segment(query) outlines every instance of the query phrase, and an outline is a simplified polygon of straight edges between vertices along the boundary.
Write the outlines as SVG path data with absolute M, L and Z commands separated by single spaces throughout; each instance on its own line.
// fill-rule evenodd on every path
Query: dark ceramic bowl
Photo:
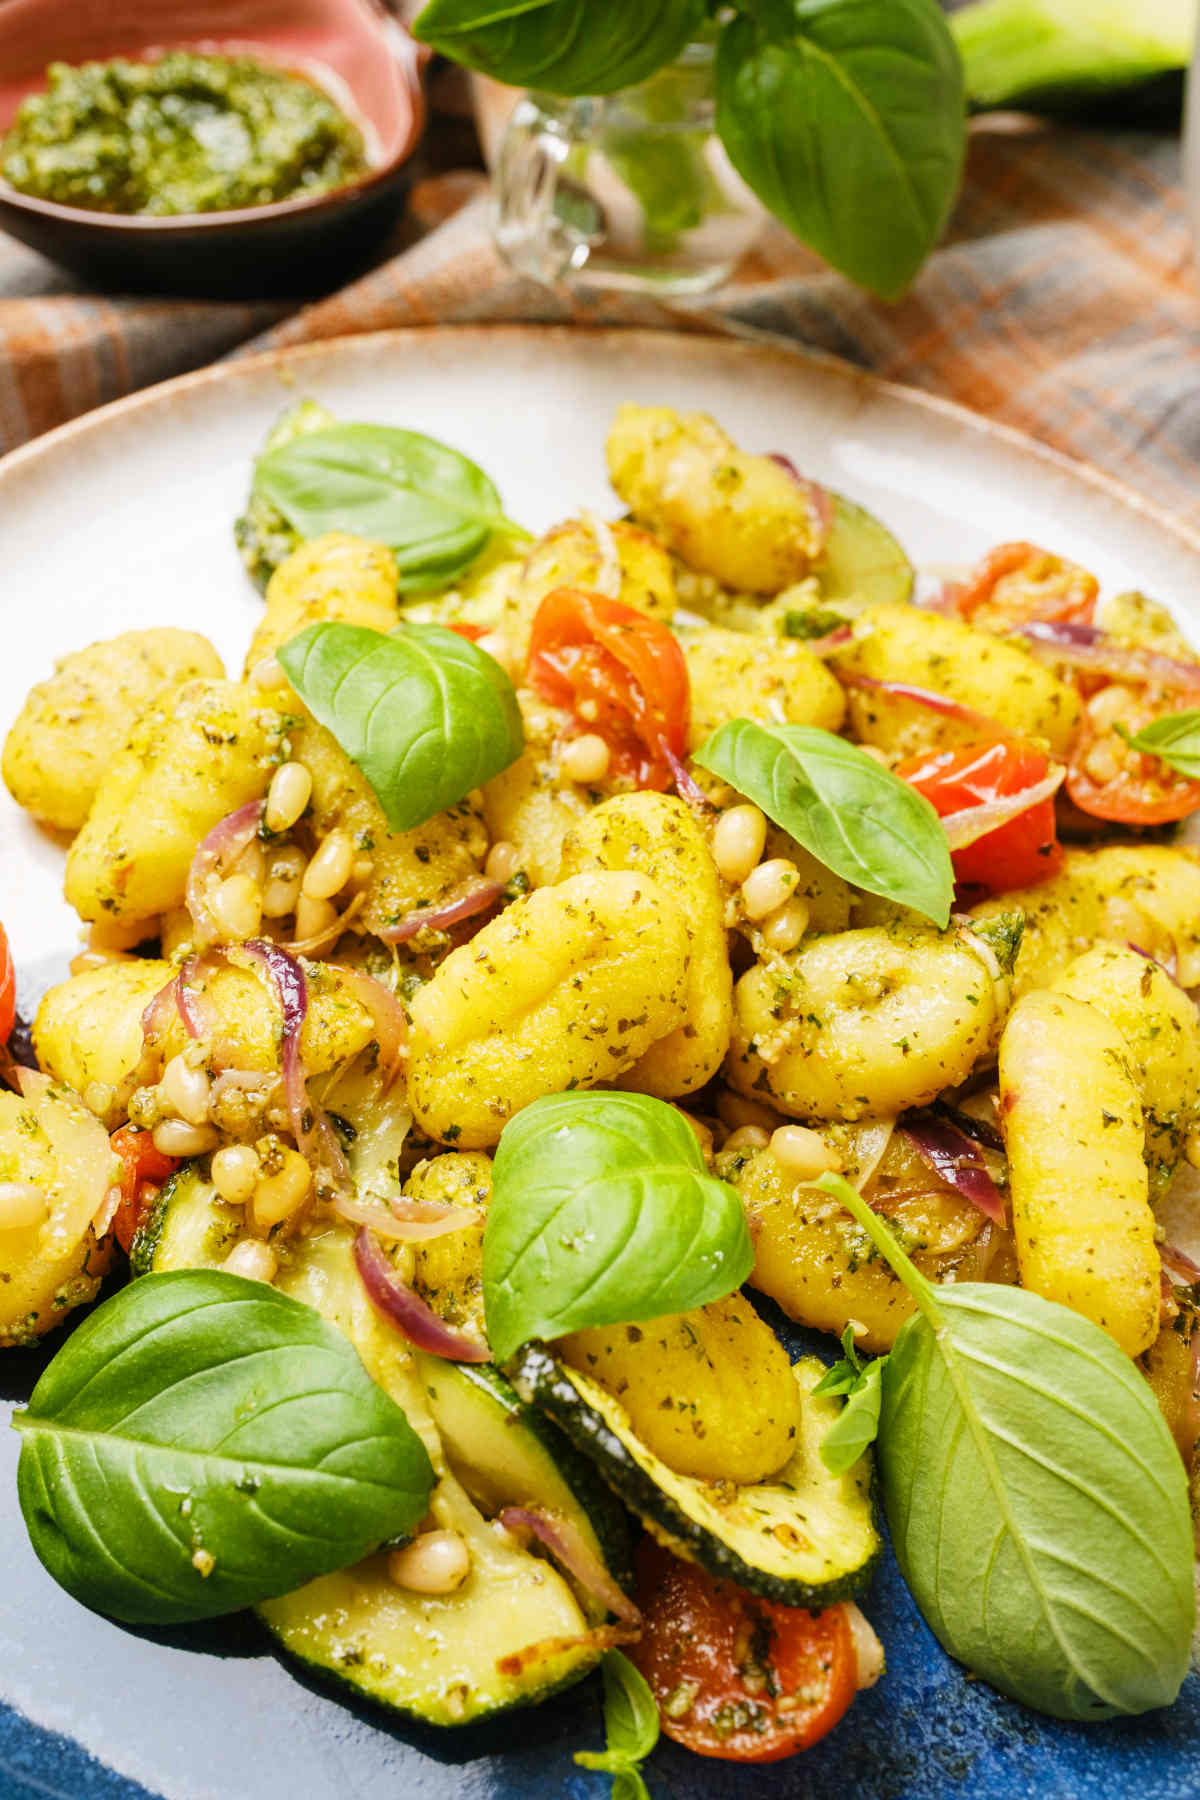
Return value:
M 46 64 L 140 56 L 174 47 L 244 54 L 310 74 L 351 112 L 366 135 L 372 165 L 364 175 L 336 191 L 238 210 L 157 218 L 101 213 L 26 196 L 0 180 L 0 228 L 99 287 L 194 295 L 257 297 L 286 293 L 301 295 L 326 288 L 377 242 L 404 205 L 410 158 L 425 124 L 416 46 L 376 0 L 7 0 L 0 0 L 0 133 L 7 129 L 22 98 L 45 85 Z

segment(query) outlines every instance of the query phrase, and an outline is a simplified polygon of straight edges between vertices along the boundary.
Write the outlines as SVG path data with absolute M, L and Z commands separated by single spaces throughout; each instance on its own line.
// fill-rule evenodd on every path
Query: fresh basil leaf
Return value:
M 244 511 L 234 522 L 234 537 L 242 562 L 255 585 L 264 591 L 274 570 L 299 546 L 300 536 L 277 509 L 269 503 L 256 486 L 252 486 Z M 284 410 L 271 427 L 263 447 L 263 454 L 286 445 L 299 436 L 336 425 L 338 420 L 327 409 L 310 399 L 305 399 Z
M 48 1571 L 77 1601 L 128 1622 L 165 1624 L 216 1616 L 293 1590 L 312 1578 L 351 1565 L 387 1539 L 410 1532 L 426 1512 L 434 1475 L 426 1451 L 399 1407 L 368 1376 L 351 1343 L 311 1308 L 265 1285 L 218 1271 L 182 1271 L 142 1277 L 101 1306 L 78 1328 L 46 1369 L 14 1425 L 22 1434 L 17 1493 L 33 1547 Z
M 841 1335 L 843 1357 L 828 1367 L 825 1374 L 813 1389 L 814 1396 L 848 1394 L 860 1381 L 867 1366 L 857 1351 L 853 1325 L 847 1325 Z
M 850 279 L 886 300 L 905 292 L 946 224 L 959 185 L 965 149 L 965 101 L 961 60 L 937 0 L 753 0 L 722 30 L 717 51 L 717 130 L 737 171 L 776 217 Z
M 638 1766 L 654 1750 L 660 1734 L 659 1713 L 653 1694 L 639 1670 L 618 1649 L 607 1652 L 601 1664 L 607 1744 L 606 1752 L 577 1752 L 573 1760 L 583 1768 L 613 1774 L 612 1800 L 650 1800 Z
M 592 0 L 430 0 L 411 26 L 414 36 L 462 65 L 511 86 L 531 88 L 562 96 L 604 94 L 639 83 L 675 59 L 703 25 L 706 0 L 606 0 L 599 6 Z
M 463 636 L 437 625 L 408 623 L 389 636 L 360 626 L 325 621 L 308 628 L 278 650 L 279 661 L 304 703 L 362 772 L 379 799 L 393 832 L 413 830 L 516 761 L 524 745 L 522 720 L 513 685 L 500 665 Z
M 886 1357 L 867 1364 L 849 1391 L 841 1413 L 820 1444 L 821 1459 L 833 1475 L 840 1476 L 852 1467 L 876 1439 L 879 1429 L 882 1394 L 882 1379 Z
M 1190 710 L 1166 715 L 1155 720 L 1133 735 L 1118 725 L 1118 730 L 1132 749 L 1156 756 L 1171 768 L 1192 779 L 1200 779 L 1200 711 Z
M 732 1187 L 708 1174 L 695 1136 L 684 1119 L 664 1102 L 641 1094 L 594 1092 L 564 1092 L 537 1100 L 511 1120 L 502 1133 L 493 1166 L 493 1189 L 484 1236 L 482 1273 L 487 1336 L 497 1362 L 506 1363 L 531 1338 L 551 1339 L 585 1327 L 636 1321 L 690 1309 L 729 1294 L 745 1280 L 753 1265 L 753 1252 L 740 1199 Z
M 1184 1466 L 1152 1393 L 1136 1366 L 1097 1325 L 1058 1304 L 1016 1287 L 968 1282 L 933 1287 L 911 1264 L 880 1217 L 841 1178 L 825 1175 L 818 1181 L 860 1224 L 918 1302 L 884 1365 L 877 1464 L 897 1561 L 931 1628 L 948 1651 L 1003 1692 L 1050 1716 L 1087 1721 L 1170 1705 L 1187 1671 L 1194 1617 L 1192 1533 Z
M 264 452 L 256 461 L 252 493 L 279 513 L 303 540 L 337 530 L 389 545 L 395 554 L 402 593 L 444 586 L 479 554 L 494 531 L 507 529 L 498 492 L 484 471 L 461 453 L 422 434 L 387 426 L 351 423 L 301 433 Z
M 853 885 L 921 912 L 943 927 L 948 923 L 955 882 L 944 829 L 929 801 L 857 747 L 829 732 L 798 725 L 763 725 L 740 718 L 722 725 L 694 755 L 694 760 L 745 795 L 827 867 Z

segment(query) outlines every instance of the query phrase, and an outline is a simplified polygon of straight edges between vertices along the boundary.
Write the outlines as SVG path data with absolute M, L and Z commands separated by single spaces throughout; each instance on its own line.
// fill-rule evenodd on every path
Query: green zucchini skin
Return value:
M 818 1610 L 854 1596 L 868 1583 L 882 1546 L 874 1521 L 874 1478 L 865 1462 L 840 1481 L 850 1485 L 845 1503 L 839 1506 L 846 1543 L 846 1555 L 832 1558 L 817 1579 L 795 1571 L 764 1567 L 753 1555 L 755 1532 L 742 1528 L 729 1519 L 727 1531 L 717 1531 L 712 1516 L 722 1505 L 718 1489 L 669 1470 L 643 1446 L 631 1427 L 619 1427 L 604 1413 L 624 1415 L 620 1405 L 589 1379 L 559 1363 L 544 1346 L 532 1345 L 522 1351 L 510 1372 L 519 1395 L 543 1410 L 593 1462 L 611 1488 L 656 1538 L 673 1551 L 707 1570 L 771 1601 Z M 808 1539 L 801 1466 L 822 1434 L 818 1431 L 798 1453 L 793 1483 L 784 1479 L 794 1472 L 790 1464 L 776 1481 L 752 1490 L 736 1490 L 739 1496 L 790 1489 L 795 1494 L 794 1529 L 801 1539 Z M 815 1364 L 811 1377 L 794 1373 L 810 1387 L 824 1370 Z M 832 1490 L 834 1478 L 821 1474 L 817 1483 Z M 835 1402 L 829 1415 L 831 1421 L 838 1409 Z
M 872 513 L 839 494 L 830 494 L 835 509 L 828 539 L 812 570 L 820 583 L 823 601 L 836 607 L 842 601 L 855 601 L 856 607 L 884 603 L 902 604 L 911 598 L 915 579 L 914 570 L 898 541 Z
M 184 1162 L 165 1183 L 151 1210 L 135 1234 L 130 1253 L 131 1273 L 135 1276 L 175 1269 L 219 1266 L 240 1235 L 242 1209 L 230 1206 L 220 1199 L 208 1178 L 205 1158 Z

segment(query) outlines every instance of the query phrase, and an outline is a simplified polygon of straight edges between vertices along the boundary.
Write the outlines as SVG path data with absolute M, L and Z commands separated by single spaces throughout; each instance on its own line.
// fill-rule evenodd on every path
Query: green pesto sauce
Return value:
M 262 64 L 254 59 L 173 51 L 150 63 L 119 59 L 76 66 L 56 62 L 48 70 L 48 90 L 27 97 L 0 145 L 0 173 L 13 187 L 36 197 L 103 212 L 165 216 L 236 209 L 331 190 L 357 177 L 368 166 L 361 132 L 325 92 L 301 76 Z

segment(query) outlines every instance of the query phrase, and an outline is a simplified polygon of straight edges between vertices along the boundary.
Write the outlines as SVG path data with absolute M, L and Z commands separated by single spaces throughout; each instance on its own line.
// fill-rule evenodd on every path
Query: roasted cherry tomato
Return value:
M 478 643 L 487 633 L 487 628 L 481 625 L 463 622 L 450 624 L 450 630 L 472 642 Z
M 646 1536 L 637 1557 L 637 1598 L 645 1619 L 642 1639 L 628 1651 L 656 1697 L 664 1733 L 697 1753 L 726 1760 L 755 1763 L 775 1762 L 811 1746 L 838 1724 L 857 1692 L 857 1660 L 845 1607 L 836 1606 L 817 1613 L 765 1601 L 674 1556 Z
M 15 974 L 5 929 L 0 925 L 0 1044 L 7 1042 L 13 1027 L 15 1016 Z
M 1048 756 L 1032 745 L 1010 740 L 969 744 L 905 760 L 894 772 L 924 795 L 942 817 L 1023 792 L 1045 779 L 1050 767 Z M 952 861 L 958 883 L 996 893 L 1034 884 L 1058 872 L 1064 854 L 1057 840 L 1053 796 L 1048 796 L 952 854 Z
M 178 1160 L 162 1153 L 155 1147 L 151 1133 L 126 1124 L 111 1135 L 111 1147 L 121 1159 L 121 1200 L 113 1220 L 112 1228 L 122 1248 L 128 1253 L 137 1230 L 152 1207 L 164 1183 L 179 1166 Z
M 960 615 L 971 624 L 996 632 L 1008 632 L 1031 620 L 1090 622 L 1099 590 L 1097 579 L 1082 567 L 1025 541 L 998 545 L 983 558 L 967 582 L 953 595 Z
M 1069 797 L 1080 810 L 1096 818 L 1134 826 L 1153 826 L 1174 822 L 1200 810 L 1200 781 L 1178 774 L 1159 758 L 1132 750 L 1117 729 L 1118 724 L 1133 735 L 1159 717 L 1200 708 L 1200 692 L 1163 694 L 1145 690 L 1138 694 L 1118 683 L 1093 694 L 1085 709 L 1083 721 L 1072 749 L 1066 784 Z
M 597 732 L 609 745 L 614 772 L 633 778 L 641 787 L 666 790 L 674 778 L 672 758 L 679 762 L 686 755 L 691 691 L 685 659 L 676 638 L 665 626 L 618 600 L 563 587 L 545 597 L 533 622 L 527 672 L 528 683 L 549 702 L 569 710 L 585 732 Z

